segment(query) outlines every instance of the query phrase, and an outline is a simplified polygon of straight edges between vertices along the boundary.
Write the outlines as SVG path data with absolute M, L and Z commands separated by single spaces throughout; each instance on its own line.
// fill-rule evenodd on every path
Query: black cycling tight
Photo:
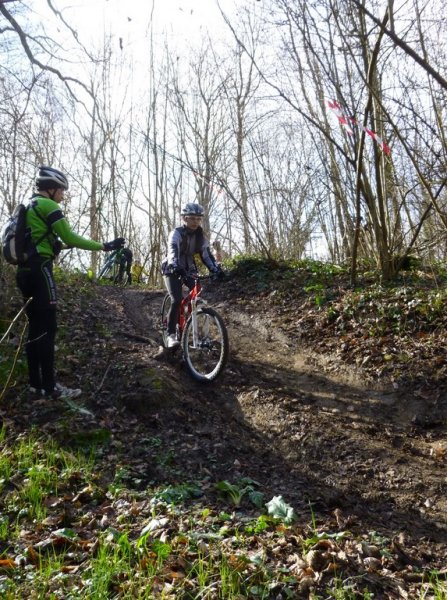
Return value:
M 171 299 L 171 305 L 167 317 L 168 322 L 167 325 L 167 331 L 168 335 L 176 332 L 176 325 L 178 321 L 179 310 L 182 298 L 182 282 L 177 276 L 171 275 L 166 275 L 164 279 L 166 287 Z
M 37 389 L 43 389 L 50 394 L 55 388 L 54 362 L 55 356 L 55 339 L 57 327 L 56 314 L 55 308 L 43 310 L 31 310 L 27 311 L 29 322 L 28 338 L 26 345 L 26 351 L 29 374 L 29 384 Z

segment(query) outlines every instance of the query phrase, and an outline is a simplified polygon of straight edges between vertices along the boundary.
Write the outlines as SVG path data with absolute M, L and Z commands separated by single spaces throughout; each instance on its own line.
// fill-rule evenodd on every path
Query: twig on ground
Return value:
M 98 393 L 101 389 L 107 376 L 111 366 L 111 362 L 109 362 L 106 368 L 102 379 L 100 384 L 96 390 L 95 393 Z
M 25 310 L 28 305 L 32 300 L 32 296 L 26 302 L 11 322 L 8 328 L 1 339 L 0 338 L 0 343 L 2 343 L 5 339 L 11 330 L 14 324 Z

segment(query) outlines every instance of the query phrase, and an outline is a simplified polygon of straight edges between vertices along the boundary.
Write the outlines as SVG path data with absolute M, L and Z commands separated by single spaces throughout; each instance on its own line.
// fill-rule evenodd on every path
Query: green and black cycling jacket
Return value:
M 48 226 L 51 226 L 51 232 L 43 238 L 37 246 L 37 250 L 40 256 L 54 258 L 53 246 L 58 237 L 67 246 L 93 251 L 103 249 L 102 243 L 85 238 L 72 231 L 68 222 L 61 211 L 59 204 L 48 198 L 37 195 L 32 196 L 30 207 L 35 206 L 42 218 L 41 219 L 31 207 L 27 212 L 26 217 L 26 224 L 31 230 L 32 241 L 35 243 L 48 231 Z

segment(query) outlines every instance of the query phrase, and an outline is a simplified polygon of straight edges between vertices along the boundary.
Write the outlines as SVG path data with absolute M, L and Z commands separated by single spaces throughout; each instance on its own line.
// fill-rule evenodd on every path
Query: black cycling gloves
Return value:
M 172 271 L 174 275 L 175 275 L 179 277 L 186 277 L 187 275 L 187 274 L 186 270 L 180 267 L 174 267 Z
M 109 242 L 105 242 L 103 245 L 105 251 L 110 251 L 125 247 L 124 246 L 125 240 L 125 238 L 119 237 Z
M 225 278 L 225 274 L 223 270 L 219 267 L 218 266 L 217 270 L 212 273 L 212 279 L 215 280 L 221 280 Z

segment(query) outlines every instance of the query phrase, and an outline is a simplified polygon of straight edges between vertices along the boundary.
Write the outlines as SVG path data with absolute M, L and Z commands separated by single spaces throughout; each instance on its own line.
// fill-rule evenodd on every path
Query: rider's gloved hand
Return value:
M 125 239 L 125 238 L 120 237 L 108 242 L 104 242 L 103 247 L 104 251 L 111 251 L 122 248 L 124 247 Z
M 179 277 L 183 277 L 182 278 L 187 276 L 187 274 L 186 270 L 180 267 L 174 267 L 172 270 L 173 274 Z
M 225 274 L 223 270 L 219 267 L 217 267 L 217 268 L 212 274 L 212 279 L 216 281 L 218 280 L 222 280 L 225 278 Z

